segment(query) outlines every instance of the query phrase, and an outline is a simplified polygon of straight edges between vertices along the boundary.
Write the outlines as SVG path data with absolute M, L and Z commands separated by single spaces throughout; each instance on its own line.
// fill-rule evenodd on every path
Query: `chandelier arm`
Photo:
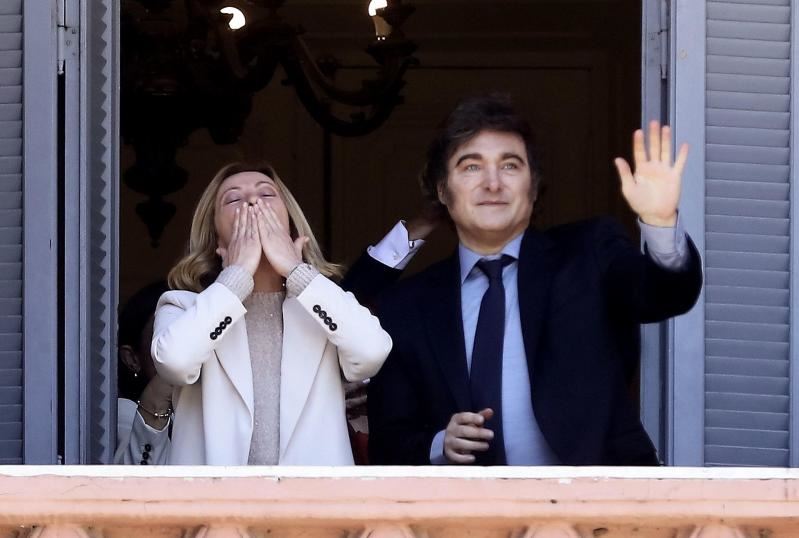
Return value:
M 222 53 L 228 66 L 235 77 L 240 80 L 244 80 L 248 75 L 248 71 L 243 65 L 240 58 L 237 45 L 231 33 L 217 27 L 214 29 L 221 44 Z
M 364 81 L 364 87 L 359 90 L 346 90 L 335 86 L 324 74 L 313 59 L 310 51 L 302 39 L 296 37 L 292 41 L 292 48 L 296 62 L 300 66 L 297 74 L 304 74 L 313 81 L 327 97 L 337 102 L 352 106 L 370 106 L 375 102 L 375 98 L 385 94 L 401 80 L 409 67 L 416 63 L 416 59 L 410 56 L 406 57 L 399 61 L 396 57 L 392 57 L 389 66 L 381 66 L 380 71 L 380 78 Z M 291 61 L 282 60 L 282 64 L 288 72 Z M 371 88 L 366 87 L 367 83 Z
M 294 85 L 296 93 L 305 108 L 316 122 L 323 126 L 328 131 L 339 136 L 348 137 L 362 136 L 371 133 L 382 125 L 390 115 L 393 110 L 403 99 L 397 95 L 405 83 L 401 80 L 392 85 L 391 90 L 370 106 L 370 113 L 366 115 L 353 115 L 350 120 L 342 119 L 330 112 L 329 106 L 318 97 L 311 84 L 305 79 L 287 68 L 288 78 L 295 81 Z

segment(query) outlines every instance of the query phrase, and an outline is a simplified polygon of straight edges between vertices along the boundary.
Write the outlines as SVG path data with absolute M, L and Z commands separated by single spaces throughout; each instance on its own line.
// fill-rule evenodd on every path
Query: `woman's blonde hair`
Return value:
M 280 179 L 272 166 L 266 163 L 253 165 L 241 162 L 233 162 L 221 168 L 207 186 L 198 203 L 193 216 L 187 253 L 169 272 L 168 281 L 170 288 L 199 292 L 211 285 L 222 270 L 222 258 L 215 253 L 219 245 L 215 225 L 216 199 L 219 189 L 225 179 L 242 172 L 258 172 L 272 179 L 287 209 L 289 218 L 291 239 L 306 235 L 310 239 L 303 248 L 303 260 L 313 266 L 323 275 L 336 278 L 341 276 L 341 267 L 326 260 L 323 255 L 311 228 L 299 205 L 284 183 Z

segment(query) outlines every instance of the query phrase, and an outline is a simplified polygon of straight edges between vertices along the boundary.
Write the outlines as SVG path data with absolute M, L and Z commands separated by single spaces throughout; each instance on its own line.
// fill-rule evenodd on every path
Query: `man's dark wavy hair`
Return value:
M 493 131 L 517 134 L 524 142 L 527 152 L 527 158 L 531 173 L 531 195 L 535 196 L 538 190 L 541 174 L 531 128 L 528 122 L 516 112 L 509 94 L 495 92 L 463 98 L 440 126 L 434 139 L 428 149 L 426 162 L 420 175 L 420 180 L 423 196 L 433 207 L 447 214 L 446 208 L 438 200 L 438 187 L 446 183 L 448 172 L 447 165 L 449 160 L 459 147 L 466 143 L 483 131 Z

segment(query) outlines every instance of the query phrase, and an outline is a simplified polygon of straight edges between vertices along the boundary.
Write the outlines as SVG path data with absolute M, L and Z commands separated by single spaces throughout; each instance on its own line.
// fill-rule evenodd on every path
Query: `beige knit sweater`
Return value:
M 319 273 L 309 264 L 301 264 L 289 276 L 286 282 L 286 291 L 268 292 L 253 292 L 254 280 L 245 270 L 238 266 L 231 266 L 223 270 L 217 279 L 239 297 L 247 311 L 244 317 L 246 325 L 253 379 L 254 410 L 253 429 L 248 463 L 252 465 L 277 465 L 279 461 L 280 433 L 280 381 L 282 354 L 283 324 L 282 305 L 285 298 L 298 296 Z

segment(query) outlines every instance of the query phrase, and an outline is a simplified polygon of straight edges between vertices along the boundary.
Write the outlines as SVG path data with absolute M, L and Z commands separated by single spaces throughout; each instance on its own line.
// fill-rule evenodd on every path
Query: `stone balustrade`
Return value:
M 205 467 L 28 466 L 3 468 L 0 477 L 0 537 L 79 538 L 477 538 L 799 538 L 799 472 L 783 469 L 599 468 L 396 468 L 366 467 L 337 468 Z

